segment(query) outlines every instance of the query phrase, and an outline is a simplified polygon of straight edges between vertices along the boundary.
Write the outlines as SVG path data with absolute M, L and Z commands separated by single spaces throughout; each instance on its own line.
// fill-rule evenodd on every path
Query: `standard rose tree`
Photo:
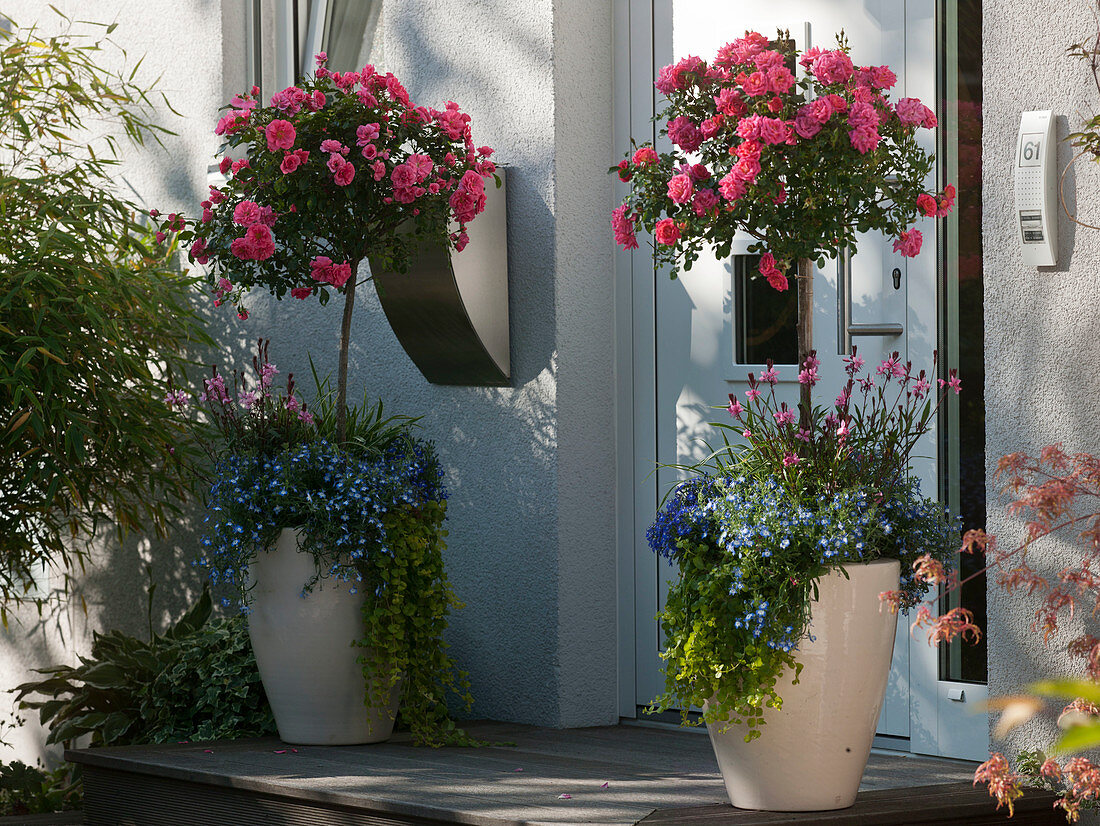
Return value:
M 669 101 L 658 117 L 673 148 L 665 154 L 643 144 L 613 169 L 632 190 L 611 219 L 617 243 L 625 249 L 636 249 L 638 228 L 653 234 L 656 262 L 671 265 L 673 278 L 681 266 L 687 270 L 705 249 L 722 259 L 728 257 L 738 232 L 755 239 L 748 251 L 761 254 L 759 271 L 775 289 L 786 290 L 790 268 L 797 262 L 800 308 L 812 307 L 812 261 L 836 256 L 845 247 L 855 253 L 858 233 L 875 230 L 895 239 L 894 250 L 909 258 L 920 253 L 922 233 L 911 226 L 918 216 L 946 216 L 956 195 L 952 185 L 935 195 L 924 190 L 934 160 L 917 144 L 916 129 L 936 126 L 935 114 L 914 97 L 891 103 L 885 94 L 897 81 L 888 66 L 854 66 L 842 36 L 835 50 L 810 49 L 800 55 L 786 34 L 773 43 L 760 33 L 749 33 L 720 49 L 711 64 L 693 55 L 661 69 L 655 86 Z M 813 348 L 809 317 L 800 313 L 799 350 L 801 364 Z
M 467 116 L 451 101 L 441 110 L 414 105 L 398 79 L 368 66 L 359 72 L 330 72 L 321 53 L 315 76 L 273 95 L 268 106 L 259 106 L 257 88 L 234 97 L 214 130 L 227 141 L 219 169 L 227 178 L 225 185 L 211 188 L 198 221 L 170 214 L 160 227 L 163 233 L 179 232 L 179 241 L 190 244 L 191 261 L 210 265 L 207 276 L 217 304 L 230 303 L 247 319 L 244 295 L 258 285 L 281 299 L 286 293 L 304 301 L 315 294 L 325 304 L 331 291 L 345 294 L 338 377 L 338 439 L 344 440 L 348 345 L 358 268 L 364 257 L 384 268 L 405 271 L 415 246 L 429 239 L 461 251 L 467 243 L 466 225 L 485 208 L 485 179 L 496 174 L 489 147 L 475 147 Z

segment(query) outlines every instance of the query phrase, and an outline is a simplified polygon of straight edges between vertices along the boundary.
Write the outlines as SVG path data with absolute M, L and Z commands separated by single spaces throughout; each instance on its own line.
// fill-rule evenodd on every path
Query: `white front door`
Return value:
M 717 432 L 707 424 L 722 415 L 728 392 L 743 395 L 747 372 L 760 372 L 767 357 L 779 363 L 781 399 L 797 404 L 794 289 L 779 295 L 761 281 L 748 281 L 743 275 L 755 270 L 755 259 L 746 255 L 745 243 L 727 260 L 704 257 L 675 281 L 653 268 L 644 248 L 631 255 L 634 395 L 633 452 L 635 461 L 634 662 L 635 704 L 643 706 L 659 693 L 663 682 L 656 615 L 674 572 L 644 545 L 644 524 L 676 477 L 668 468 L 652 473 L 653 465 L 689 464 L 705 456 Z M 630 32 L 630 102 L 618 115 L 639 141 L 652 139 L 652 81 L 656 69 L 690 54 L 709 58 L 725 43 L 752 29 L 771 35 L 777 28 L 789 31 L 799 48 L 834 46 L 836 33 L 844 29 L 856 64 L 889 65 L 899 78 L 893 95 L 935 100 L 936 28 L 934 0 L 773 0 L 766 4 L 729 3 L 718 0 L 635 0 L 624 13 Z M 830 262 L 815 273 L 814 340 L 822 365 L 819 403 L 829 403 L 843 384 L 842 352 L 846 352 L 845 326 L 870 365 L 898 350 L 902 360 L 929 369 L 937 343 L 936 228 L 931 220 L 919 226 L 925 235 L 924 251 L 915 259 L 903 259 L 882 237 L 864 236 L 847 266 Z M 966 713 L 984 698 L 984 686 L 954 686 L 939 679 L 938 654 L 920 637 L 912 638 L 905 617 L 900 620 L 890 683 L 879 729 L 882 743 L 927 754 L 985 759 L 987 740 L 986 716 Z M 929 433 L 914 464 L 925 491 L 937 491 L 936 439 Z M 637 55 L 651 43 L 649 60 Z M 933 150 L 933 137 L 926 132 L 926 149 Z

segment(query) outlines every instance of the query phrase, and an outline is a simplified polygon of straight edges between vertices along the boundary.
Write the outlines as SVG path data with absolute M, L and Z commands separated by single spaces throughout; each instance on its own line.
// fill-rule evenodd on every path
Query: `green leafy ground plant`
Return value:
M 64 665 L 38 670 L 44 679 L 25 683 L 14 689 L 22 708 L 38 711 L 40 721 L 49 729 L 47 744 L 65 743 L 87 735 L 92 746 L 242 738 L 275 733 L 274 723 L 260 680 L 242 616 L 211 620 L 212 600 L 206 589 L 196 603 L 179 620 L 162 633 L 144 640 L 116 631 L 94 634 L 91 654 L 74 666 Z

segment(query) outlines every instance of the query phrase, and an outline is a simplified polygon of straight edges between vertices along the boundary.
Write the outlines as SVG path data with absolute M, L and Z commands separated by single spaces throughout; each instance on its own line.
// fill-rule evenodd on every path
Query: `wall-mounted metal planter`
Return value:
M 487 204 L 484 212 L 468 225 L 469 243 L 460 254 L 438 244 L 421 244 L 406 274 L 372 270 L 383 309 L 400 343 L 424 376 L 436 385 L 508 386 L 510 382 L 507 237 L 506 232 L 506 170 L 498 169 L 503 185 L 498 189 L 491 180 L 486 185 Z

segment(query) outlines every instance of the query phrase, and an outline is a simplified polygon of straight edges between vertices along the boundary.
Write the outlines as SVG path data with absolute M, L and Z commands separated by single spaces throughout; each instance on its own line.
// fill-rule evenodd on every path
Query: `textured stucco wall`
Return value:
M 1063 56 L 1067 45 L 1091 40 L 1096 34 L 1095 4 L 1084 0 L 1042 0 L 1022 14 L 1017 3 L 984 3 L 984 40 L 983 225 L 986 337 L 987 454 L 990 480 L 998 457 L 1018 449 L 1034 453 L 1049 443 L 1062 442 L 1068 451 L 1100 451 L 1100 388 L 1094 374 L 1100 359 L 1100 309 L 1096 297 L 1097 274 L 1100 269 L 1100 232 L 1078 227 L 1060 215 L 1058 267 L 1032 269 L 1021 262 L 1014 215 L 1013 163 L 1020 112 L 1051 108 L 1057 116 L 1057 136 L 1063 138 L 1100 107 L 1100 100 L 1084 63 Z M 1045 646 L 1031 628 L 1035 602 L 1021 595 L 1008 596 L 993 584 L 989 589 L 989 683 L 992 696 L 1010 694 L 1037 677 L 1081 672 L 1065 655 L 1065 644 L 1087 622 L 1096 634 L 1096 622 L 1084 610 Z M 1083 160 L 1065 177 L 1068 208 L 1089 223 L 1100 224 L 1100 169 Z M 1074 542 L 1047 538 L 1028 557 L 1045 576 L 1052 577 L 1075 560 L 1077 547 Z M 1022 537 L 1020 520 L 1005 516 L 1002 498 L 991 480 L 989 491 L 989 528 L 1004 549 L 1015 547 Z M 1010 756 L 1054 731 L 1051 719 L 1041 719 L 1012 736 L 1009 743 L 992 744 Z M 1058 170 L 1065 168 L 1073 153 L 1064 143 L 1058 148 Z
M 128 51 L 128 57 L 108 48 L 104 64 L 115 69 L 129 68 L 146 55 L 136 80 L 150 82 L 162 75 L 159 86 L 182 117 L 173 116 L 161 103 L 156 110 L 156 121 L 178 134 L 164 137 L 164 150 L 154 145 L 128 151 L 117 180 L 121 189 L 137 203 L 167 211 L 192 208 L 206 190 L 206 168 L 217 146 L 212 130 L 221 96 L 222 33 L 220 4 L 212 0 L 104 0 L 91 4 L 77 0 L 57 0 L 54 4 L 73 18 L 119 24 L 111 38 Z M 121 546 L 109 532 L 96 543 L 96 563 L 81 580 L 79 589 L 87 603 L 86 615 L 76 601 L 41 620 L 31 611 L 16 618 L 9 629 L 0 632 L 0 692 L 31 678 L 30 669 L 63 662 L 74 663 L 76 652 L 86 650 L 92 629 L 118 628 L 142 636 L 147 628 L 144 564 L 152 564 L 153 580 L 158 583 L 154 620 L 158 625 L 168 615 L 176 615 L 195 590 L 198 579 L 188 564 L 195 556 L 195 538 L 184 523 L 166 544 L 133 537 Z M 40 24 L 45 32 L 59 32 L 64 25 L 42 0 L 8 0 L 2 11 L 20 25 Z M 0 750 L 0 761 L 16 758 L 32 761 L 43 754 L 43 735 L 33 718 L 7 738 L 15 748 Z M 0 694 L 0 721 L 11 709 L 9 696 Z M 217 330 L 223 340 L 233 341 L 234 331 L 222 323 Z M 74 26 L 74 31 L 102 34 L 103 30 Z
M 451 620 L 454 651 L 472 676 L 477 715 L 551 725 L 603 724 L 616 719 L 614 529 L 610 253 L 604 227 L 609 191 L 604 172 L 610 139 L 610 13 L 578 2 L 480 2 L 387 0 L 383 18 L 386 65 L 406 84 L 415 101 L 436 106 L 453 99 L 471 114 L 476 143 L 496 147 L 495 161 L 509 166 L 509 249 L 513 387 L 501 390 L 429 386 L 409 363 L 374 304 L 362 314 L 356 340 L 366 355 L 355 373 L 372 393 L 384 391 L 405 411 L 426 413 L 424 429 L 440 446 L 451 484 L 449 569 L 466 609 Z

